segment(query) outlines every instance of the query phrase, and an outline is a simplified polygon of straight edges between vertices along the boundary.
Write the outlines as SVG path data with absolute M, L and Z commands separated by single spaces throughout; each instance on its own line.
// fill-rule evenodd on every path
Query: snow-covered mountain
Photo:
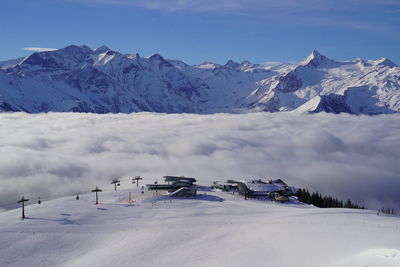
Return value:
M 314 50 L 306 59 L 289 71 L 262 81 L 253 98 L 251 105 L 267 111 L 273 111 L 292 110 L 304 112 L 318 112 L 322 111 L 335 113 L 344 112 L 359 114 L 375 114 L 400 112 L 400 68 L 388 59 L 382 58 L 374 61 L 358 59 L 344 62 L 337 62 L 327 58 Z
M 168 60 L 157 54 L 147 57 L 141 57 L 137 54 L 122 54 L 103 46 L 94 50 L 86 46 L 72 45 L 59 50 L 34 53 L 25 58 L 0 62 L 0 111 L 23 111 L 31 113 L 54 111 L 64 111 L 108 113 L 147 111 L 174 113 L 202 113 L 259 111 L 332 112 L 336 113 L 343 112 L 359 114 L 372 114 L 400 112 L 400 68 L 388 59 L 368 60 L 357 59 L 344 62 L 336 62 L 314 51 L 298 65 L 283 64 L 275 67 L 269 67 L 247 62 L 237 63 L 231 60 L 224 65 L 207 62 L 193 66 L 177 60 Z

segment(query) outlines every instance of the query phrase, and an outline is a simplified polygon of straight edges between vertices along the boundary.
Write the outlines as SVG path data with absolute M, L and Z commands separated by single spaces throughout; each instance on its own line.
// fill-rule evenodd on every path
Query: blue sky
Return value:
M 315 48 L 332 59 L 346 60 L 358 57 L 369 59 L 386 57 L 400 65 L 400 0 L 218 0 L 34 0 L 6 0 L 1 2 L 0 15 L 1 34 L 0 51 L 0 61 L 33 53 L 22 49 L 26 47 L 60 48 L 72 44 L 85 44 L 93 48 L 104 44 L 115 50 L 125 53 L 138 53 L 143 57 L 157 52 L 167 58 L 180 59 L 191 64 L 209 61 L 224 63 L 230 58 L 236 61 L 249 60 L 256 63 L 280 61 L 292 62 L 301 60 Z

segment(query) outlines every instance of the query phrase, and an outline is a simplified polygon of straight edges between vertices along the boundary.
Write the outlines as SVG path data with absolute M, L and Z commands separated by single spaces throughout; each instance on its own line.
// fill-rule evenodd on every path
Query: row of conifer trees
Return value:
M 392 208 L 384 208 L 384 207 L 378 210 L 378 215 L 381 213 L 392 215 L 395 215 L 396 213 L 394 209 Z
M 360 206 L 354 203 L 349 199 L 347 201 L 343 202 L 343 201 L 333 197 L 329 196 L 323 196 L 319 193 L 317 191 L 315 192 L 310 193 L 307 189 L 298 189 L 295 195 L 296 196 L 297 196 L 299 201 L 304 202 L 302 203 L 312 204 L 315 206 L 322 208 L 347 208 L 360 209 L 364 209 L 364 206 Z

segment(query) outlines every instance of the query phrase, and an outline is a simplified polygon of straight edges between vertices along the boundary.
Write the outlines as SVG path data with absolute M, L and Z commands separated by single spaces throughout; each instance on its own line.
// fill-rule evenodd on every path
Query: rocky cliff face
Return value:
M 400 68 L 388 59 L 370 60 L 359 59 L 343 62 L 336 62 L 314 51 L 298 65 L 283 65 L 273 68 L 251 63 L 247 61 L 240 63 L 229 61 L 224 65 L 207 62 L 193 66 L 177 60 L 168 60 L 157 54 L 145 58 L 135 54 L 121 54 L 104 46 L 94 50 L 86 46 L 71 45 L 60 50 L 34 53 L 25 58 L 0 62 L 0 111 L 23 111 L 31 113 L 55 111 L 59 112 L 70 111 L 76 112 L 115 113 L 121 112 L 126 113 L 144 111 L 175 113 L 245 112 L 250 110 L 269 111 L 323 112 L 368 114 L 400 112 Z

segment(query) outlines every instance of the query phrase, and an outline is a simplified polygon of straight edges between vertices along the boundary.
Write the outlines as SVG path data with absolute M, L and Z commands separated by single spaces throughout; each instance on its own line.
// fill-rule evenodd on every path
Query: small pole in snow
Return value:
M 112 184 L 114 184 L 115 188 L 115 192 L 117 189 L 117 185 L 120 186 L 120 181 L 117 179 L 113 179 L 111 183 Z
M 139 176 L 134 176 L 136 177 L 131 179 L 133 180 L 132 183 L 133 184 L 136 182 L 138 188 L 139 184 L 139 180 L 142 180 L 143 178 Z
M 129 203 L 131 203 L 131 192 L 129 192 Z
M 98 192 L 102 192 L 102 190 L 98 188 L 98 186 L 96 186 L 96 188 L 93 190 L 91 191 L 96 193 L 96 205 L 100 204 L 98 202 Z
M 28 200 L 30 199 L 25 199 L 23 195 L 21 199 L 21 200 L 18 201 L 18 203 L 22 203 L 22 220 L 26 218 L 25 215 L 24 202 L 30 201 Z

